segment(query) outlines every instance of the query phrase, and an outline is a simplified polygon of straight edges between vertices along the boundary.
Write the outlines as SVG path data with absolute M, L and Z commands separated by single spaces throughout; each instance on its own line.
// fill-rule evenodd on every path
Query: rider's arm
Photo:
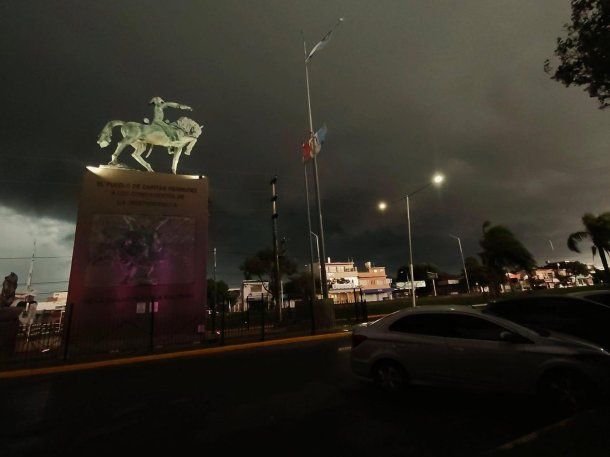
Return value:
M 165 102 L 163 107 L 167 107 L 179 109 L 192 111 L 192 109 L 190 106 L 184 105 L 178 103 L 172 102 Z

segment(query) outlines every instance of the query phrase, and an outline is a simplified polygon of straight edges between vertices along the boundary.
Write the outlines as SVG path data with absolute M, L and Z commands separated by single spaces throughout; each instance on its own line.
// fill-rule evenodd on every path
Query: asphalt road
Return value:
M 262 452 L 267 455 L 308 455 L 331 452 L 335 455 L 404 455 L 433 456 L 472 455 L 483 452 L 557 420 L 545 413 L 532 398 L 423 389 L 412 390 L 403 396 L 389 396 L 354 378 L 349 369 L 349 341 L 348 337 L 340 339 L 261 348 L 189 359 L 183 359 L 30 378 L 1 380 L 0 385 L 0 455 L 82 455 L 134 452 L 178 452 L 193 449 L 217 455 Z

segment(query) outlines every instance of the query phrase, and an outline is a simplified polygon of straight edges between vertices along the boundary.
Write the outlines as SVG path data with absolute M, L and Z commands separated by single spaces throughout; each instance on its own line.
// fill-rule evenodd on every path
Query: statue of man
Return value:
M 4 281 L 2 285 L 2 290 L 0 296 L 0 307 L 10 307 L 15 299 L 15 294 L 17 287 L 18 278 L 15 273 L 11 272 L 11 274 L 5 277 Z
M 164 114 L 164 108 L 172 108 L 192 111 L 192 107 L 173 102 L 166 102 L 160 97 L 153 97 L 148 104 L 154 104 L 154 114 L 152 124 L 160 128 L 166 134 L 169 139 L 173 141 L 177 140 L 177 136 L 175 128 L 165 121 Z

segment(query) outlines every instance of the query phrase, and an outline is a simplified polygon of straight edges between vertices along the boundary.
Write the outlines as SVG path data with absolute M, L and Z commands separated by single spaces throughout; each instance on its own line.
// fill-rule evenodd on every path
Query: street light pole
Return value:
M 412 304 L 413 307 L 416 307 L 416 295 L 414 275 L 413 255 L 412 244 L 411 224 L 410 211 L 410 196 L 408 193 L 405 198 L 406 202 L 407 219 L 408 227 L 408 234 L 409 250 L 410 262 L 409 266 L 411 282 Z
M 465 263 L 460 237 L 454 235 L 450 235 L 450 236 L 458 241 L 458 244 L 461 258 L 463 266 L 465 278 L 467 286 L 467 290 L 470 295 L 471 292 L 468 274 Z
M 410 217 L 410 198 L 417 193 L 427 188 L 432 185 L 438 186 L 442 184 L 445 178 L 442 174 L 436 173 L 429 182 L 414 191 L 407 194 L 399 200 L 405 200 L 406 204 L 406 208 L 408 229 L 409 257 L 409 266 L 411 287 L 412 299 L 412 306 L 416 308 L 416 291 L 414 275 L 413 253 L 412 242 L 411 215 Z M 384 202 L 380 202 L 378 205 L 378 209 L 382 211 L 386 210 L 388 205 Z

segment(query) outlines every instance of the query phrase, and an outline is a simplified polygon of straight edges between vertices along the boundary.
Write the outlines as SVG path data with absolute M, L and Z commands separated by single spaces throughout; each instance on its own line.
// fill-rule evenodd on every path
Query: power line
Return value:
M 46 284 L 54 284 L 67 283 L 70 281 L 68 280 L 64 280 L 62 281 L 55 281 L 37 282 L 32 282 L 31 284 L 35 285 Z
M 33 258 L 34 260 L 41 259 L 57 259 L 66 258 L 70 258 L 73 256 L 37 256 Z M 28 256 L 26 257 L 0 257 L 0 260 L 31 260 L 33 256 Z

